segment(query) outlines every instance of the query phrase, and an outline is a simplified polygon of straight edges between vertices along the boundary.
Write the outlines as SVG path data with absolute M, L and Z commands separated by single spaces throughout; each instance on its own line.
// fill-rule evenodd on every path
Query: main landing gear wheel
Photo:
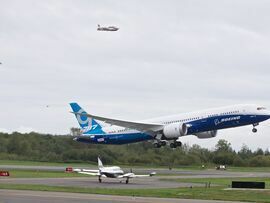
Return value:
M 172 148 L 181 147 L 182 146 L 182 142 L 177 141 L 176 143 L 176 141 L 171 143 L 170 144 L 171 149 Z
M 154 143 L 154 147 L 156 148 L 160 148 L 161 146 L 161 144 L 159 143 Z
M 175 143 L 170 143 L 170 147 L 172 148 L 176 148 L 177 147 Z
M 166 141 L 160 140 L 162 141 L 158 141 L 154 143 L 154 147 L 157 148 L 159 148 L 163 146 L 166 146 L 167 142 L 166 144 Z
M 166 141 L 162 141 L 160 142 L 161 146 L 166 146 Z
M 126 184 L 130 183 L 129 182 L 129 179 L 126 179 Z
M 101 177 L 100 179 L 99 177 L 99 183 L 103 182 L 102 181 Z
M 178 141 L 180 142 L 176 142 L 176 144 L 179 148 L 180 147 L 182 146 L 182 142 Z

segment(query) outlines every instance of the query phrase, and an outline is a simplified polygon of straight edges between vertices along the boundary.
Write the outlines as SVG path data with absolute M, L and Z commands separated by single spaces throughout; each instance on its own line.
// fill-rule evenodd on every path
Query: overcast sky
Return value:
M 15 131 L 28 132 L 33 130 L 39 132 L 57 134 L 68 133 L 71 127 L 77 127 L 77 123 L 70 111 L 68 103 L 75 101 L 79 103 L 89 112 L 100 115 L 131 120 L 147 119 L 153 117 L 241 103 L 256 103 L 270 107 L 270 5 L 270 1 L 230 0 L 195 1 L 191 0 L 146 1 L 126 0 L 75 1 L 61 0 L 30 1 L 0 0 L 0 68 L 0 130 L 10 132 Z M 239 149 L 244 143 L 253 149 L 260 147 L 264 149 L 269 148 L 270 122 L 266 122 L 259 125 L 257 135 L 251 132 L 252 126 L 220 131 L 215 139 L 200 140 L 192 136 L 183 138 L 184 143 L 197 144 L 212 149 L 218 140 L 223 138 L 229 141 L 234 149 Z M 97 24 L 106 25 L 115 25 L 120 27 L 119 32 L 96 32 Z

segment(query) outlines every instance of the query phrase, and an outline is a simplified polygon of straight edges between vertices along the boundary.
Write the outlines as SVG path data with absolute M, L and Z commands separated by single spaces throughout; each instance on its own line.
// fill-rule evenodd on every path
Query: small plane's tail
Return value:
M 99 156 L 98 158 L 98 167 L 99 169 L 104 167 L 103 166 L 103 165 L 101 160 Z
M 86 114 L 86 111 L 82 108 L 76 103 L 70 103 L 70 105 L 74 113 L 78 113 L 80 114 L 75 114 L 75 116 L 81 128 L 91 131 L 92 130 L 98 131 L 96 130 L 101 130 L 101 128 L 100 124 L 95 121 L 96 120 L 83 115 L 78 115 L 81 114 Z

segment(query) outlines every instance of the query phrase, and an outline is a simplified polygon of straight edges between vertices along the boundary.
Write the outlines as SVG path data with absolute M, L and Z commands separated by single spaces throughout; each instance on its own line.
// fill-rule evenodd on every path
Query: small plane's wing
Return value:
M 83 172 L 79 172 L 77 173 L 82 174 L 94 176 L 100 176 L 100 174 L 99 173 L 95 173 L 85 172 L 81 171 Z
M 96 176 L 100 176 L 100 174 L 99 170 L 95 170 L 81 169 L 73 169 L 73 171 L 78 173 L 81 174 L 89 175 Z
M 127 173 L 121 176 L 118 176 L 118 178 L 137 178 L 146 177 L 150 177 L 156 175 L 156 172 L 153 172 L 147 175 L 137 175 L 133 173 Z
M 154 133 L 159 131 L 163 129 L 164 125 L 162 124 L 150 123 L 140 122 L 136 122 L 123 120 L 115 119 L 104 117 L 94 115 L 90 114 L 82 113 L 70 112 L 78 115 L 85 116 L 98 120 L 102 121 L 106 123 L 123 127 L 137 130 L 139 131 L 151 133 L 152 132 Z

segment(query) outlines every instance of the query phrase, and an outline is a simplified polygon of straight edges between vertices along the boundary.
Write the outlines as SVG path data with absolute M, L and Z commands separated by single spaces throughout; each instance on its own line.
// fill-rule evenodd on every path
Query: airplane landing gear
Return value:
M 173 141 L 175 142 L 170 143 L 170 147 L 173 148 L 181 147 L 182 146 L 182 142 L 178 141 Z
M 162 141 L 160 142 L 162 146 L 166 146 L 167 142 L 166 144 L 166 141 Z
M 177 146 L 176 147 L 175 143 L 170 143 L 170 147 L 172 148 L 176 148 Z
M 99 183 L 103 182 L 102 181 L 102 180 L 99 176 Z
M 254 127 L 259 125 L 259 123 L 255 123 L 254 125 L 253 123 L 253 127 L 252 132 L 255 133 L 257 132 L 257 129 Z
M 254 127 L 252 130 L 253 133 L 256 133 L 257 131 L 258 130 Z
M 159 148 L 163 146 L 167 146 L 165 145 L 169 142 L 165 140 L 161 140 L 157 142 L 156 142 L 153 144 L 155 148 Z M 172 142 L 168 145 L 172 148 L 182 147 L 180 146 L 182 146 L 182 142 L 178 141 L 177 142 L 176 140 Z
M 154 147 L 156 148 L 160 148 L 161 146 L 161 144 L 157 142 L 158 143 L 154 143 Z
M 161 146 L 165 146 L 166 145 L 166 141 L 158 141 L 160 142 L 155 142 L 154 145 L 155 148 L 160 148 Z
M 129 183 L 129 179 L 127 177 L 126 182 L 127 185 Z

